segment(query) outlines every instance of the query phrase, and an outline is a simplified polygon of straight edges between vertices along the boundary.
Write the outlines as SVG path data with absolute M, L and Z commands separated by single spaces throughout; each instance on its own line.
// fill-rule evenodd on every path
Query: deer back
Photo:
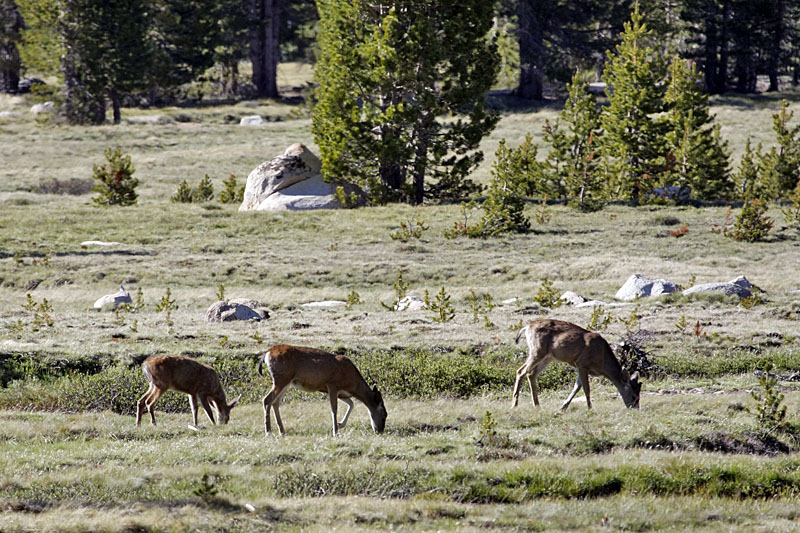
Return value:
M 200 393 L 205 393 L 213 397 L 218 398 L 224 403 L 225 396 L 221 386 L 217 372 L 213 369 L 192 359 L 181 356 L 168 356 L 149 357 L 143 364 L 143 370 L 148 380 L 162 390 L 171 389 L 182 393 L 194 395 Z

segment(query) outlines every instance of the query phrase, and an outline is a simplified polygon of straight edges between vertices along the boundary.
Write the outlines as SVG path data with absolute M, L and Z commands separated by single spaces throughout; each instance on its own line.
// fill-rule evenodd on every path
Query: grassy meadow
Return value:
M 175 204 L 168 201 L 184 178 L 194 187 L 208 173 L 218 195 L 230 173 L 243 183 L 251 169 L 298 141 L 314 147 L 307 111 L 291 100 L 201 104 L 191 107 L 123 110 L 123 125 L 94 127 L 57 126 L 29 115 L 30 99 L 0 96 L 0 110 L 16 112 L 0 120 L 0 531 L 484 530 L 607 530 L 790 531 L 800 527 L 799 384 L 780 380 L 788 424 L 775 430 L 757 422 L 758 403 L 750 392 L 765 394 L 755 372 L 770 362 L 778 375 L 800 370 L 800 229 L 784 225 L 779 204 L 769 208 L 776 225 L 767 242 L 737 243 L 714 230 L 724 221 L 728 205 L 635 208 L 615 204 L 587 215 L 556 205 L 529 204 L 532 231 L 490 240 L 444 239 L 443 232 L 468 215 L 460 206 L 389 206 L 337 211 L 239 213 L 231 203 Z M 525 386 L 518 409 L 509 409 L 514 373 L 525 358 L 525 347 L 512 342 L 521 324 L 546 315 L 586 325 L 595 320 L 611 344 L 633 336 L 650 360 L 639 410 L 627 410 L 610 382 L 592 380 L 592 412 L 578 396 L 566 413 L 557 412 L 575 377 L 565 365 L 551 365 L 539 378 L 542 408 L 533 408 Z M 288 435 L 265 437 L 261 400 L 271 383 L 254 372 L 259 356 L 274 342 L 308 345 L 350 355 L 367 379 L 384 392 L 388 414 L 386 434 L 374 435 L 362 404 L 337 438 L 331 436 L 328 402 L 320 395 L 288 393 L 282 413 Z M 244 395 L 227 426 L 212 426 L 201 412 L 200 431 L 191 431 L 187 397 L 169 392 L 157 403 L 158 426 L 135 427 L 135 401 L 148 388 L 139 366 L 147 356 L 166 353 L 190 355 L 218 368 L 228 395 Z M 635 272 L 687 285 L 746 277 L 762 291 L 750 307 L 733 298 L 670 296 L 603 308 L 547 307 L 536 301 L 543 285 L 613 303 L 616 290 Z M 771 144 L 771 117 L 783 96 L 798 105 L 800 91 L 774 95 L 717 98 L 712 107 L 737 162 L 747 140 Z M 87 183 L 108 146 L 130 154 L 140 183 L 137 207 L 95 208 Z M 483 144 L 486 160 L 474 177 L 485 184 L 499 138 L 515 145 L 559 114 L 558 105 L 528 106 L 500 94 L 492 99 L 503 115 L 497 129 Z M 207 324 L 202 315 L 220 297 L 258 299 L 270 309 L 271 319 L 258 323 Z M 434 297 L 444 288 L 456 313 L 452 321 L 438 322 L 433 311 L 391 312 L 400 271 L 409 295 Z M 137 309 L 99 313 L 91 304 L 122 285 L 141 298 Z M 418 239 L 392 239 L 403 223 L 422 221 L 427 228 Z M 307 72 L 284 65 L 284 84 L 298 86 Z M 256 113 L 270 120 L 259 127 L 238 126 L 239 118 Z M 351 299 L 350 305 L 328 308 L 303 306 L 311 301 Z M 81 245 L 88 240 L 116 241 L 116 246 Z M 685 225 L 689 231 L 679 239 L 669 233 Z M 169 314 L 156 306 L 173 299 Z

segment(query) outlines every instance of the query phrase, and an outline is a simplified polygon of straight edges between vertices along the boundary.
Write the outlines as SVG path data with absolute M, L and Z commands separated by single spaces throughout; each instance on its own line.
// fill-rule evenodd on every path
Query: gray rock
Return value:
M 233 303 L 246 306 L 253 310 L 257 313 L 264 319 L 269 319 L 270 315 L 267 306 L 256 300 L 247 298 L 238 298 L 236 299 L 231 299 L 230 302 Z
M 616 293 L 615 298 L 619 300 L 629 301 L 637 298 L 661 295 L 676 292 L 680 290 L 678 284 L 667 280 L 649 278 L 641 274 L 635 274 L 630 276 L 623 286 Z
M 586 298 L 572 291 L 567 291 L 560 296 L 560 300 L 564 301 L 565 303 L 570 305 L 577 306 L 586 302 Z
M 46 101 L 48 102 L 40 103 L 36 104 L 31 107 L 30 112 L 35 115 L 49 113 L 54 113 L 55 110 L 53 101 Z
M 218 301 L 210 306 L 205 315 L 206 322 L 224 322 L 240 320 L 252 320 L 259 321 L 263 319 L 262 315 L 246 305 L 232 302 Z
M 4 111 L 0 111 L 0 118 L 12 118 L 20 116 L 19 112 L 5 110 Z
M 250 115 L 241 118 L 239 124 L 244 126 L 248 126 L 261 125 L 267 122 L 259 115 Z
M 425 303 L 421 298 L 414 296 L 406 296 L 397 303 L 394 308 L 395 311 L 415 311 L 420 310 L 425 308 Z
M 291 146 L 281 155 L 256 167 L 247 178 L 243 201 L 239 210 L 244 211 L 254 210 L 263 211 L 322 209 L 337 208 L 341 206 L 335 196 L 338 184 L 326 182 L 320 173 L 321 165 L 320 159 L 303 145 L 298 143 Z M 344 184 L 345 193 L 355 192 L 359 198 L 363 198 L 363 192 L 352 186 Z
M 113 311 L 120 305 L 126 303 L 132 303 L 131 297 L 128 291 L 122 286 L 120 286 L 120 290 L 116 293 L 103 296 L 96 301 L 93 306 L 95 309 L 108 310 Z
M 754 286 L 744 276 L 740 276 L 729 282 L 716 282 L 696 285 L 683 291 L 684 295 L 696 294 L 714 292 L 721 292 L 726 295 L 734 295 L 740 298 L 746 298 L 752 295 L 750 289 Z

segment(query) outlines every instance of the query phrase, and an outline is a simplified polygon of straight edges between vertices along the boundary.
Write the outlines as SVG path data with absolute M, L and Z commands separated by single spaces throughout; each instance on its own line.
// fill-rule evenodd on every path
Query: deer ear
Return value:
M 382 402 L 382 396 L 376 385 L 373 388 L 373 392 L 375 399 L 378 403 Z
M 228 405 L 228 408 L 231 409 L 237 405 L 237 404 L 240 400 L 242 396 L 241 393 L 235 400 Z
M 633 382 L 638 382 L 639 378 L 639 373 L 637 370 L 632 376 L 631 374 L 630 381 Z

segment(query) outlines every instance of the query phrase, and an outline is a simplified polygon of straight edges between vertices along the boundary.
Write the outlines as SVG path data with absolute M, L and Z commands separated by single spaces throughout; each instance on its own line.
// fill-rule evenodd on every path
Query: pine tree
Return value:
M 664 100 L 670 130 L 665 135 L 669 152 L 669 164 L 662 185 L 673 186 L 691 190 L 694 197 L 701 199 L 716 199 L 729 197 L 732 192 L 733 184 L 730 177 L 727 143 L 721 140 L 718 126 L 713 126 L 713 117 L 709 114 L 708 99 L 700 84 L 701 78 L 694 65 L 675 57 L 670 66 L 669 81 Z
M 485 106 L 484 96 L 495 80 L 499 63 L 494 40 L 486 38 L 492 27 L 494 2 L 481 0 L 454 2 L 442 0 L 392 0 L 378 5 L 362 0 L 349 1 L 319 0 L 320 19 L 318 45 L 319 59 L 315 73 L 318 84 L 312 129 L 321 154 L 325 178 L 346 178 L 366 189 L 372 201 L 380 203 L 401 200 L 419 204 L 427 197 L 437 199 L 462 197 L 479 188 L 466 177 L 484 157 L 478 149 L 480 140 L 493 128 L 499 118 Z M 441 121 L 445 115 L 455 116 L 455 120 Z
M 800 123 L 790 128 L 788 123 L 792 120 L 793 112 L 789 110 L 789 103 L 782 99 L 780 111 L 772 116 L 773 120 L 773 127 L 777 140 L 777 147 L 773 147 L 769 152 L 761 156 L 761 164 L 763 169 L 765 182 L 769 183 L 773 193 L 770 197 L 786 196 L 792 193 L 800 177 Z
M 597 153 L 601 138 L 600 123 L 600 113 L 595 98 L 588 91 L 588 84 L 576 73 L 568 86 L 569 93 L 563 110 L 560 116 L 560 123 L 567 124 L 568 132 L 561 129 L 558 121 L 552 126 L 547 122 L 545 126 L 545 139 L 552 147 L 546 161 L 550 166 L 550 170 L 556 172 L 560 179 L 564 196 L 568 204 L 582 211 L 595 211 L 603 206 L 605 184 L 599 168 L 600 159 Z M 551 164 L 557 161 L 557 166 Z
M 664 62 L 647 42 L 651 32 L 647 28 L 636 4 L 630 22 L 626 23 L 621 43 L 616 47 L 616 53 L 607 52 L 608 60 L 602 77 L 610 89 L 609 105 L 601 115 L 601 124 L 604 131 L 602 148 L 613 161 L 615 182 L 611 184 L 618 196 L 638 205 L 644 193 L 651 191 L 656 182 L 656 176 L 663 169 L 666 152 L 663 140 L 664 122 L 653 116 L 663 111 L 662 100 L 664 93 L 663 82 L 666 72 Z
M 151 48 L 147 39 L 149 27 L 148 12 L 149 2 L 145 0 L 108 0 L 104 2 L 96 2 L 92 0 L 63 0 L 62 15 L 59 20 L 59 29 L 67 50 L 62 65 L 67 86 L 67 118 L 74 123 L 87 120 L 100 123 L 104 118 L 100 112 L 105 96 L 112 101 L 114 123 L 119 123 L 121 99 L 122 95 L 138 87 L 143 87 L 146 79 L 142 71 L 149 64 Z M 88 110 L 83 108 L 84 98 L 88 104 Z

